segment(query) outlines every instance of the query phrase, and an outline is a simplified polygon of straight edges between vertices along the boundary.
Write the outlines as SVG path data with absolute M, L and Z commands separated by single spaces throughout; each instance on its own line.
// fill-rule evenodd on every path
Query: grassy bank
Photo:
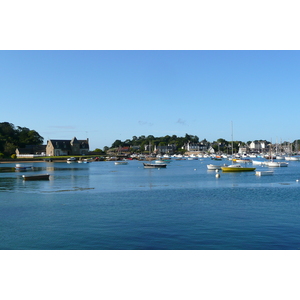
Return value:
M 89 155 L 87 156 L 49 156 L 45 157 L 27 158 L 16 158 L 14 159 L 10 158 L 6 158 L 0 159 L 0 163 L 14 163 L 39 162 L 49 161 L 58 162 L 65 162 L 68 158 L 73 157 L 75 157 L 77 160 L 82 159 L 87 159 L 91 158 L 94 159 L 100 156 L 93 155 Z

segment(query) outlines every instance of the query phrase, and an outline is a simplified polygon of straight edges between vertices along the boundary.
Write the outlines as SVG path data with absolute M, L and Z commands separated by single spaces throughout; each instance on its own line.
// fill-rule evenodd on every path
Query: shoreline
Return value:
M 0 164 L 11 163 L 35 163 L 46 162 L 48 161 L 40 160 L 2 160 L 4 161 L 0 161 Z M 52 160 L 52 162 L 64 162 L 67 160 Z

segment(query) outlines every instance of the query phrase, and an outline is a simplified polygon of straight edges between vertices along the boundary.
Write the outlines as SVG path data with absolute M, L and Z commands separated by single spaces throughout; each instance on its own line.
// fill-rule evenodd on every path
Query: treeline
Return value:
M 138 137 L 133 135 L 132 139 L 128 139 L 124 141 L 119 140 L 115 140 L 115 141 L 111 146 L 111 148 L 116 148 L 130 146 L 138 146 L 143 148 L 146 145 L 150 145 L 148 144 L 159 146 L 176 145 L 177 148 L 180 148 L 189 142 L 190 143 L 199 143 L 199 139 L 196 135 L 192 135 L 186 134 L 185 137 L 177 137 L 176 135 L 172 135 L 172 136 L 167 135 L 163 137 L 155 137 L 152 135 L 147 136 L 147 137 L 143 135 Z M 204 143 L 207 140 L 203 140 Z
M 2 122 L 0 125 L 0 155 L 2 152 L 2 156 L 9 156 L 15 153 L 16 148 L 23 148 L 27 145 L 39 145 L 43 144 L 43 138 L 35 130 L 31 130 L 26 127 L 15 126 L 11 123 L 7 122 Z

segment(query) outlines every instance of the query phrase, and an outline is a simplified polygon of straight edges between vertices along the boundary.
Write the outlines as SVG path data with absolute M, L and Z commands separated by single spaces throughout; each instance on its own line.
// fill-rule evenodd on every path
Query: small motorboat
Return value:
M 163 164 L 159 163 L 160 164 L 154 163 L 143 163 L 145 169 L 146 168 L 152 168 L 150 169 L 159 168 L 166 168 L 167 166 L 167 164 Z
M 252 160 L 243 158 L 241 159 L 236 159 L 235 161 L 238 163 L 252 163 Z
M 157 164 L 161 164 L 159 165 L 163 164 L 170 163 L 170 160 L 165 160 L 161 159 L 163 160 L 155 160 L 154 163 Z
M 77 161 L 78 160 L 74 157 L 70 157 L 67 159 L 67 163 L 73 163 Z
M 299 161 L 300 159 L 300 157 L 296 156 L 289 156 L 285 157 L 285 160 L 292 161 Z
M 40 174 L 38 175 L 22 175 L 23 179 L 23 180 L 27 181 L 38 180 L 49 180 L 50 175 L 48 174 Z
M 255 175 L 260 176 L 268 176 L 273 175 L 274 172 L 272 171 L 256 171 Z
M 269 167 L 287 167 L 288 165 L 288 163 L 287 162 L 267 161 L 269 162 L 265 162 L 264 164 Z
M 33 166 L 24 165 L 20 164 L 16 164 L 15 169 L 17 171 L 23 171 L 32 170 L 33 168 Z
M 208 170 L 221 170 L 222 165 L 220 165 L 208 164 L 207 167 Z M 224 166 L 226 166 L 225 164 Z
M 115 161 L 115 165 L 127 165 L 128 163 L 128 161 L 124 160 L 120 160 L 122 161 Z
M 225 167 L 221 167 L 222 171 L 225 172 L 240 172 L 255 171 L 256 168 L 250 167 L 252 168 L 246 167 L 244 167 L 239 164 L 232 164 L 234 165 L 230 165 Z
M 254 165 L 264 165 L 265 163 L 266 162 L 262 161 L 253 160 L 252 163 Z

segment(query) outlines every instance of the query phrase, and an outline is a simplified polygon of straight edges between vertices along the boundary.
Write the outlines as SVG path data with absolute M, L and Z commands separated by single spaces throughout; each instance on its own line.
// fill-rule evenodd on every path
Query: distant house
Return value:
M 89 151 L 89 139 L 83 140 L 79 140 L 75 137 L 71 140 L 48 140 L 47 142 L 46 151 L 46 155 L 49 156 L 54 156 L 73 155 L 84 155 L 88 153 Z
M 255 152 L 260 152 L 265 150 L 266 148 L 266 141 L 254 141 L 250 143 L 249 147 L 250 151 Z
M 209 146 L 208 143 L 202 143 L 204 142 L 196 143 L 191 143 L 190 142 L 186 143 L 183 147 L 183 149 L 187 150 L 188 152 L 193 151 L 200 151 L 204 152 L 208 150 Z
M 45 156 L 46 154 L 46 145 L 26 145 L 25 148 L 17 148 L 16 151 L 16 156 L 19 157 L 28 157 L 41 156 Z
M 239 145 L 239 148 L 238 153 L 240 154 L 244 154 L 248 153 L 248 148 L 244 146 L 240 147 Z
M 158 146 L 155 148 L 155 152 L 156 152 L 160 154 L 174 154 L 176 150 L 176 146 L 174 145 L 170 145 L 166 146 Z
M 214 148 L 213 148 L 211 145 L 207 151 L 211 154 L 214 154 L 215 152 Z
M 120 152 L 122 153 L 126 152 L 130 152 L 130 147 L 128 146 L 124 146 L 126 147 L 121 147 Z

